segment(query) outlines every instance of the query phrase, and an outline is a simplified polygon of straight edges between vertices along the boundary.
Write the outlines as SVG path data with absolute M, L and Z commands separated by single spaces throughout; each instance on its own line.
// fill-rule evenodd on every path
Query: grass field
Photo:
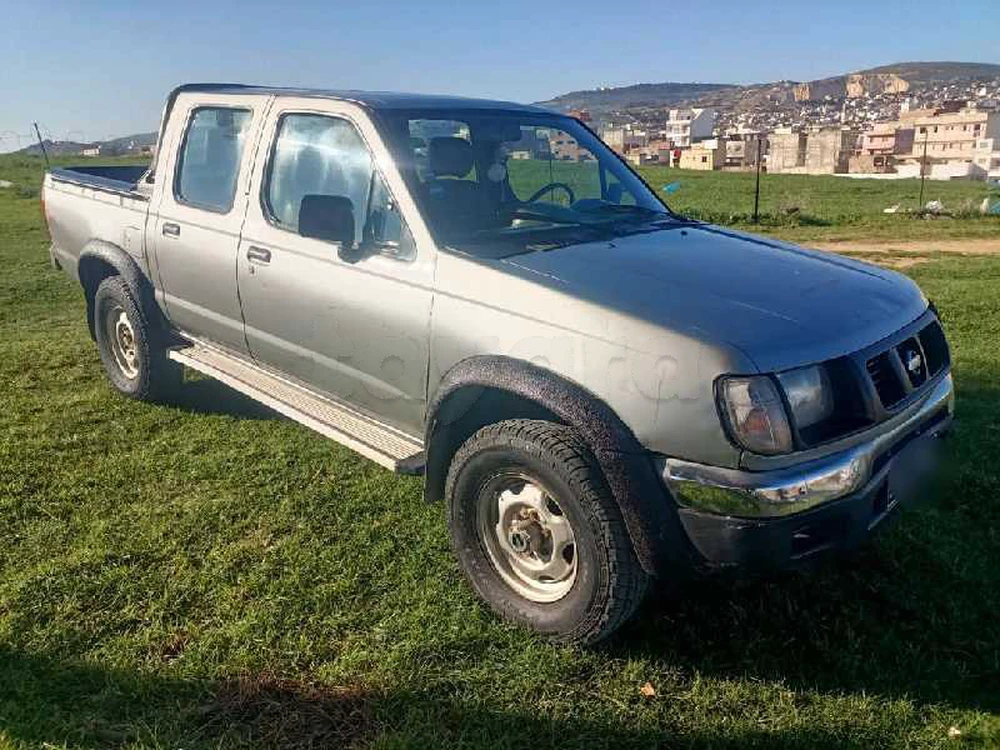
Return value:
M 19 165 L 0 159 L 0 177 L 28 187 L 0 190 L 0 616 L 0 747 L 549 747 L 982 747 L 1000 743 L 1000 257 L 937 257 L 908 270 L 941 309 L 954 352 L 959 421 L 941 493 L 912 511 L 853 559 L 830 561 L 813 573 L 747 581 L 710 580 L 654 593 L 633 622 L 608 644 L 586 651 L 552 646 L 494 619 L 467 589 L 449 550 L 443 508 L 423 504 L 419 480 L 398 477 L 208 381 L 189 379 L 175 407 L 131 403 L 110 392 L 85 326 L 82 296 L 70 280 L 48 267 L 46 234 L 31 189 L 38 164 Z M 691 190 L 735 200 L 722 183 L 690 176 Z M 814 216 L 831 210 L 801 190 Z M 864 216 L 864 199 L 844 197 Z
M 834 240 L 861 237 L 868 239 L 938 239 L 968 237 L 996 237 L 1000 230 L 1000 217 L 981 217 L 978 212 L 984 198 L 991 194 L 986 183 L 967 181 L 926 181 L 923 201 L 940 200 L 953 218 L 920 219 L 901 210 L 919 208 L 920 183 L 917 179 L 894 180 L 853 179 L 839 176 L 765 175 L 761 176 L 760 226 L 757 230 L 795 240 Z M 750 173 L 696 172 L 646 166 L 638 171 L 653 188 L 678 181 L 680 188 L 666 199 L 674 210 L 714 223 L 733 225 L 752 230 L 755 174 Z M 884 208 L 900 206 L 900 214 L 884 214 Z M 992 195 L 1000 201 L 1000 191 L 994 189 Z
M 926 181 L 921 204 L 919 180 L 857 180 L 839 176 L 761 175 L 759 224 L 753 224 L 755 177 L 754 173 L 695 171 L 648 166 L 638 170 L 650 187 L 660 192 L 674 211 L 706 221 L 778 235 L 788 239 L 834 241 L 860 238 L 903 240 L 996 237 L 1000 230 L 1000 217 L 983 217 L 979 210 L 985 197 L 1000 201 L 1000 191 L 980 181 Z M 565 182 L 575 189 L 577 196 L 599 196 L 600 187 L 597 164 L 559 161 L 511 160 L 507 165 L 515 193 L 523 199 L 547 182 Z M 940 200 L 947 215 L 923 219 L 914 212 L 931 200 Z M 884 209 L 897 205 L 899 213 L 885 214 Z M 565 194 L 558 190 L 553 193 L 557 200 L 565 200 Z M 669 184 L 676 189 L 668 194 L 661 191 Z

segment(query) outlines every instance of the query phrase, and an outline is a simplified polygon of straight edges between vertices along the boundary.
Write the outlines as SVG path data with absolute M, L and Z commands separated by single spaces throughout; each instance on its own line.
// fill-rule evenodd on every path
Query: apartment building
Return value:
M 860 155 L 869 156 L 906 154 L 912 152 L 915 132 L 913 127 L 901 127 L 899 123 L 891 122 L 875 123 L 873 129 L 862 134 L 860 149 Z
M 605 143 L 614 150 L 621 154 L 626 154 L 632 149 L 646 146 L 650 141 L 649 134 L 644 130 L 625 127 L 610 126 L 601 130 L 600 136 Z
M 686 148 L 698 141 L 712 136 L 715 125 L 716 113 L 714 109 L 708 108 L 678 108 L 669 110 L 669 118 L 666 123 L 665 130 L 665 136 L 676 148 Z
M 700 141 L 681 151 L 679 165 L 681 169 L 703 170 L 707 171 L 721 169 L 726 159 L 726 147 L 725 142 L 717 138 L 712 138 Z
M 723 166 L 727 169 L 738 170 L 752 170 L 757 168 L 758 156 L 762 162 L 766 158 L 767 148 L 767 138 L 762 134 L 754 132 L 737 132 L 728 134 L 725 141 L 725 158 Z
M 914 129 L 914 140 L 911 151 L 898 157 L 901 164 L 910 165 L 947 165 L 949 173 L 960 174 L 965 167 L 969 177 L 974 175 L 973 163 L 977 156 L 977 144 L 984 139 L 1000 140 L 1000 112 L 962 106 L 958 108 L 948 107 L 931 110 L 913 110 L 901 113 L 900 125 Z
M 1000 180 L 1000 138 L 982 138 L 977 141 L 973 163 L 976 177 L 982 177 L 992 180 Z
M 901 127 L 897 122 L 875 123 L 873 129 L 862 134 L 858 153 L 851 156 L 849 160 L 849 172 L 861 174 L 886 174 L 896 172 L 897 155 L 911 153 L 914 141 L 914 129 L 910 127 Z
M 619 153 L 625 153 L 626 137 L 626 130 L 622 127 L 606 127 L 601 130 L 600 135 L 601 139 L 611 148 Z
M 570 161 L 591 161 L 595 158 L 589 149 L 580 146 L 578 142 L 566 132 L 559 130 L 550 130 L 548 137 L 548 150 L 553 160 Z

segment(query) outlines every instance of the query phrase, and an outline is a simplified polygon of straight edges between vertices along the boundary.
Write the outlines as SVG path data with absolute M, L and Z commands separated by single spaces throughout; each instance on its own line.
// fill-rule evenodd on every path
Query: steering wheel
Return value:
M 527 199 L 526 203 L 534 203 L 543 195 L 549 191 L 557 188 L 565 191 L 569 198 L 569 205 L 575 204 L 575 194 L 573 190 L 568 184 L 561 182 L 552 182 L 545 185 L 534 193 Z

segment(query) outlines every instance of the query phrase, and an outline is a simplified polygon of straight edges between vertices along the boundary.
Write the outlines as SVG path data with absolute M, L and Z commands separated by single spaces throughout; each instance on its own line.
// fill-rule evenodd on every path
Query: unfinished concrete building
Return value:
M 858 131 L 836 127 L 817 129 L 808 133 L 805 160 L 805 173 L 810 174 L 846 174 L 849 169 L 849 159 L 856 151 L 858 139 Z
M 768 135 L 767 162 L 767 172 L 772 173 L 800 173 L 804 171 L 806 151 L 806 134 L 787 128 L 780 128 Z

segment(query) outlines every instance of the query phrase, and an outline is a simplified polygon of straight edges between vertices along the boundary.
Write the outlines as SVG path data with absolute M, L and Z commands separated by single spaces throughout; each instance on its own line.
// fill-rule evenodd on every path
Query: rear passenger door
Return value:
M 240 231 L 245 215 L 250 168 L 269 96 L 191 94 L 179 96 L 171 115 L 172 139 L 157 174 L 159 200 L 149 227 L 151 243 L 155 249 L 156 269 L 165 307 L 173 324 L 183 332 L 241 352 L 246 350 L 236 277 L 236 260 Z
M 405 431 L 420 435 L 424 414 L 435 247 L 382 141 L 363 109 L 343 101 L 277 97 L 267 118 L 238 259 L 240 293 L 250 350 L 255 359 Z M 345 206 L 354 216 L 354 244 L 371 248 L 361 253 L 344 252 L 343 243 L 300 234 L 299 223 L 306 199 Z

